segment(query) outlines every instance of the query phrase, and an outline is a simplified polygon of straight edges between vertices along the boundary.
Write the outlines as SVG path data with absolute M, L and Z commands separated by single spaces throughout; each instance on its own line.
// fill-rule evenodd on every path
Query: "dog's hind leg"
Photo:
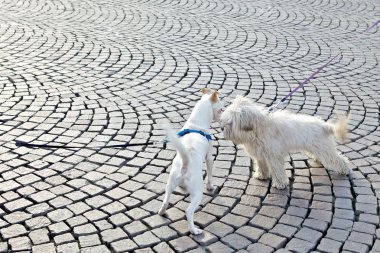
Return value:
M 280 160 L 277 160 L 273 158 L 273 159 L 270 160 L 271 171 L 272 181 L 272 186 L 278 189 L 282 189 L 286 188 L 289 184 L 289 180 L 286 174 L 286 172 L 284 166 L 284 161 Z
M 327 170 L 330 170 L 335 171 L 340 174 L 347 175 L 349 172 L 349 168 L 347 163 L 347 159 L 341 155 L 340 156 L 334 147 L 326 147 L 326 146 L 322 149 L 318 150 L 314 150 L 314 154 L 317 158 Z
M 258 179 L 263 180 L 270 178 L 270 171 L 267 163 L 264 159 L 260 158 L 261 159 L 255 159 L 255 165 L 256 163 L 255 172 L 253 176 Z
M 194 235 L 198 235 L 202 233 L 202 230 L 195 227 L 194 222 L 194 215 L 195 211 L 201 202 L 203 194 L 202 188 L 194 188 L 194 192 L 193 192 L 190 194 L 191 198 L 191 202 L 187 209 L 186 210 L 186 215 L 190 232 L 194 234 Z
M 166 188 L 165 196 L 163 202 L 163 203 L 158 213 L 159 215 L 163 215 L 165 212 L 169 204 L 169 200 L 171 195 L 174 190 L 178 185 L 179 184 L 179 180 L 172 174 L 170 174 Z
M 209 150 L 206 156 L 206 160 L 207 176 L 207 190 L 211 191 L 214 190 L 215 187 L 213 186 L 212 179 L 212 172 L 213 164 L 212 149 L 212 145 L 210 144 Z

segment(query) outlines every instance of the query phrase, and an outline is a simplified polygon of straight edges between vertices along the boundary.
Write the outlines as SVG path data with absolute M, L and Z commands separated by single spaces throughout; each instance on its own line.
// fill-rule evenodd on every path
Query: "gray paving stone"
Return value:
M 84 216 L 80 215 L 78 216 L 77 216 L 70 218 L 65 221 L 70 227 L 74 227 L 82 225 L 88 223 L 88 221 Z
M 18 211 L 4 216 L 4 219 L 8 222 L 12 224 L 13 223 L 20 223 L 26 220 L 27 220 L 32 217 L 30 214 L 20 211 Z
M 377 214 L 377 205 L 361 203 L 356 203 L 355 206 L 355 214 L 358 215 L 362 213 L 375 214 Z
M 31 231 L 28 236 L 31 240 L 32 244 L 35 245 L 46 243 L 48 243 L 50 240 L 49 235 L 48 237 L 49 232 L 45 227 L 44 229 L 40 229 Z
M 215 216 L 219 218 L 224 216 L 224 215 L 228 213 L 229 209 L 228 207 L 223 206 L 210 203 L 209 203 L 201 210 Z
M 350 188 L 344 187 L 333 187 L 333 191 L 335 196 L 339 198 L 342 198 L 353 199 L 353 197 L 351 193 Z
M 343 242 L 347 239 L 350 232 L 346 230 L 345 230 L 330 228 L 327 232 L 327 233 L 326 237 L 329 238 L 334 239 L 332 240 Z
M 66 220 L 69 218 L 71 218 L 73 215 L 73 213 L 69 210 L 65 208 L 63 209 L 58 209 L 48 213 L 47 215 L 49 219 L 53 222 L 58 222 Z
M 234 214 L 242 216 L 249 218 L 252 218 L 256 212 L 257 210 L 256 208 L 245 205 L 239 204 L 235 206 L 235 207 L 231 212 Z
M 263 204 L 272 205 L 281 207 L 285 207 L 287 205 L 288 199 L 288 198 L 278 194 L 268 194 L 265 199 L 264 198 Z
M 236 233 L 241 235 L 247 238 L 251 241 L 253 242 L 257 242 L 258 240 L 265 232 L 264 230 L 255 227 L 249 226 L 244 226 L 240 228 L 236 231 Z
M 28 237 L 24 236 L 25 237 L 20 237 L 10 238 L 8 241 L 9 244 L 12 251 L 16 252 L 19 251 L 26 251 L 31 250 L 32 246 L 30 239 Z
M 27 230 L 26 229 L 23 225 L 19 224 L 15 224 L 5 228 L 0 229 L 0 232 L 3 238 L 6 239 L 7 239 L 19 236 L 25 235 L 27 234 Z
M 373 243 L 373 235 L 370 235 L 370 234 L 353 231 L 350 234 L 350 236 L 348 238 L 349 241 L 356 242 L 368 245 L 370 247 Z
M 161 252 L 174 253 L 174 252 L 166 242 L 163 242 L 157 245 L 153 248 L 156 253 Z
M 214 222 L 204 229 L 214 234 L 219 237 L 223 237 L 228 234 L 232 232 L 234 229 L 230 226 L 221 222 Z
M 270 230 L 271 233 L 280 236 L 287 238 L 291 238 L 297 232 L 297 228 L 290 226 L 282 224 L 277 224 L 274 228 Z
M 354 220 L 354 212 L 352 210 L 340 209 L 336 208 L 335 210 L 334 217 L 344 219 L 350 220 Z
M 98 210 L 93 210 L 89 211 L 83 214 L 87 219 L 93 221 L 97 221 L 105 218 L 109 216 L 103 212 Z
M 40 253 L 38 252 L 44 253 L 42 252 L 50 253 L 54 253 L 56 252 L 55 245 L 52 243 L 46 243 L 48 244 L 43 244 L 35 246 L 32 247 L 32 252 L 33 252 Z
M 169 244 L 173 247 L 176 252 L 184 252 L 188 251 L 197 247 L 197 245 L 191 238 L 187 236 L 184 236 L 170 241 L 169 240 Z
M 234 228 L 234 229 L 238 229 L 239 228 L 247 223 L 248 223 L 249 219 L 245 217 L 240 216 L 232 214 L 227 214 L 227 215 L 223 217 L 220 221 Z
M 260 238 L 259 243 L 261 243 L 271 247 L 275 249 L 279 249 L 284 247 L 287 241 L 288 240 L 284 237 L 279 236 L 271 233 L 266 233 Z
M 98 245 L 102 244 L 101 243 L 100 239 L 99 241 L 99 236 L 96 234 L 92 234 L 94 235 L 86 235 L 80 236 L 78 237 L 80 246 L 81 247 L 85 248 L 86 247 L 90 247 Z
M 328 223 L 324 221 L 312 219 L 306 219 L 302 224 L 303 227 L 306 227 L 312 229 L 318 230 L 318 231 L 323 233 L 327 230 L 328 226 Z
M 249 224 L 258 228 L 266 230 L 271 230 L 269 229 L 273 228 L 277 221 L 275 218 L 272 218 L 264 216 L 257 214 L 249 223 Z
M 21 198 L 7 203 L 3 206 L 10 212 L 13 212 L 17 211 L 22 210 L 34 204 L 30 201 L 24 198 Z
M 141 221 L 135 221 L 131 223 L 124 226 L 124 230 L 131 236 L 135 236 L 142 233 L 143 232 L 148 230 L 148 227 L 144 225 Z
M 138 235 L 133 238 L 133 240 L 140 248 L 149 247 L 154 245 L 160 242 L 160 239 L 153 234 L 153 233 L 149 231 L 142 234 Z M 111 236 L 116 239 L 114 235 L 112 235 L 111 230 L 109 236 Z M 120 238 L 124 237 L 128 237 L 123 235 Z
M 162 240 L 167 241 L 173 239 L 177 237 L 177 233 L 174 230 L 167 226 L 163 226 L 152 230 L 152 233 Z
M 259 214 L 262 215 L 270 217 L 277 219 L 278 219 L 285 213 L 285 209 L 284 209 L 280 207 L 274 206 L 262 206 L 260 209 Z
M 309 242 L 313 244 L 314 246 L 317 242 L 322 237 L 322 233 L 318 231 L 308 228 L 301 228 L 301 230 L 296 233 L 295 236 L 295 237 Z
M 330 252 L 328 253 L 340 252 L 340 250 L 343 244 L 340 242 L 325 238 L 323 238 L 319 244 L 317 248 L 317 250 L 318 250 L 322 252 Z
M 343 250 L 347 250 L 360 253 L 364 252 L 368 252 L 369 251 L 369 247 L 366 245 L 361 243 L 355 242 L 353 242 L 348 240 L 344 243 L 343 248 Z
M 289 206 L 286 211 L 286 214 L 296 216 L 303 218 L 305 218 L 308 213 L 308 209 L 306 208 L 302 208 L 294 206 Z
M 267 253 L 271 253 L 275 251 L 273 248 L 263 244 L 259 243 L 255 243 L 248 246 L 247 250 L 251 253 L 258 252 Z
M 221 241 L 222 242 L 228 246 L 236 250 L 240 250 L 247 247 L 247 246 L 251 244 L 251 242 L 247 239 L 244 237 L 237 234 L 231 234 L 222 238 Z
M 279 221 L 279 223 L 296 227 L 300 227 L 303 221 L 303 219 L 302 218 L 290 215 L 284 214 Z
M 119 240 L 127 238 L 129 236 L 120 228 L 116 228 L 114 229 L 110 229 L 103 231 L 100 233 L 101 237 L 101 240 L 105 242 L 110 243 Z M 136 239 L 137 241 L 137 238 Z
M 353 225 L 353 221 L 349 220 L 342 219 L 338 218 L 333 218 L 332 224 L 331 227 L 334 228 L 346 230 L 351 230 L 351 229 Z
M 229 253 L 235 252 L 235 250 L 227 246 L 221 242 L 215 242 L 207 247 L 207 250 L 212 253 L 224 252 Z
M 68 243 L 74 242 L 76 240 L 71 233 L 66 233 L 64 234 L 55 236 L 54 239 L 55 244 L 58 245 Z M 33 242 L 33 239 L 32 240 Z
M 58 222 L 60 223 L 56 223 L 49 226 L 48 229 L 49 229 L 51 234 L 56 235 L 62 234 L 71 230 L 70 229 L 64 222 Z
M 25 221 L 25 225 L 31 230 L 40 228 L 45 227 L 46 227 L 51 224 L 51 222 L 47 217 L 43 217 L 39 216 Z
M 369 223 L 374 225 L 378 225 L 380 221 L 380 220 L 379 216 L 371 214 L 364 214 L 364 213 L 359 215 L 359 221 L 365 223 Z
M 111 252 L 105 245 L 102 245 L 98 246 L 82 248 L 80 251 L 82 253 L 82 252 L 87 253 L 95 252 L 104 253 L 109 253 Z
M 332 219 L 333 213 L 332 211 L 321 210 L 313 209 L 312 209 L 309 214 L 308 218 L 310 218 L 327 222 L 328 223 L 330 223 Z
M 82 225 L 74 227 L 73 231 L 75 236 L 82 236 L 94 234 L 98 233 L 98 231 L 94 225 L 90 224 L 84 224 L 86 225 Z
M 7 242 L 1 242 L 0 245 L 0 252 L 8 252 L 9 251 L 8 244 Z
M 307 241 L 302 240 L 297 238 L 293 238 L 287 243 L 286 248 L 287 249 L 293 252 L 300 252 L 298 253 L 306 252 L 310 252 L 315 246 L 314 244 Z
M 354 224 L 352 230 L 355 231 L 369 234 L 374 235 L 376 231 L 376 227 L 375 225 L 363 222 L 354 222 Z
M 380 250 L 380 240 L 376 240 L 372 248 L 372 251 L 376 251 L 379 252 Z

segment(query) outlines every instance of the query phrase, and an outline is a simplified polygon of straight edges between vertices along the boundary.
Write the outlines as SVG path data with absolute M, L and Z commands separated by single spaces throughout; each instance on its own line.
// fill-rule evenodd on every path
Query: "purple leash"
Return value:
M 299 89 L 301 88 L 317 75 L 322 69 L 331 64 L 334 59 L 340 55 L 342 54 L 340 53 L 329 59 L 329 61 L 320 67 L 314 72 L 297 87 L 287 95 L 283 98 L 276 104 L 275 105 L 268 108 L 268 112 L 270 113 L 274 111 L 273 110 L 281 104 L 283 103 L 290 97 Z M 380 24 L 380 19 L 373 24 L 362 33 L 364 33 L 368 32 L 370 30 L 379 24 Z
M 365 33 L 367 32 L 376 26 L 380 24 L 380 19 L 378 20 L 374 23 L 368 28 L 362 33 Z
M 270 107 L 267 111 L 272 112 L 276 107 L 282 103 L 283 103 L 299 89 L 301 88 L 317 75 L 321 70 L 327 66 L 337 57 L 342 53 L 338 53 L 338 54 L 331 58 L 330 59 L 329 61 L 319 68 L 306 79 L 297 87 L 287 95 L 283 98 L 275 105 Z

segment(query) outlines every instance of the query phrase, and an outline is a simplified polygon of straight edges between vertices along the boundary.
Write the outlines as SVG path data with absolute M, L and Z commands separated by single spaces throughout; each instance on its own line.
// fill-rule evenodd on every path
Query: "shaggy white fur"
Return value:
M 164 213 L 169 204 L 169 199 L 171 194 L 178 185 L 182 186 L 190 193 L 191 202 L 186 211 L 186 215 L 188 222 L 189 230 L 194 234 L 199 234 L 203 231 L 195 227 L 194 222 L 194 212 L 201 202 L 203 194 L 203 176 L 202 169 L 204 160 L 206 160 L 207 176 L 207 189 L 211 190 L 214 188 L 212 184 L 212 169 L 213 165 L 212 148 L 212 142 L 207 140 L 207 138 L 198 133 L 190 133 L 185 135 L 180 139 L 172 129 L 166 129 L 168 139 L 177 151 L 177 155 L 174 159 L 166 188 L 166 192 L 162 206 L 159 212 L 160 216 Z M 201 99 L 196 105 L 187 121 L 182 129 L 199 130 L 209 135 L 209 128 L 213 120 L 218 121 L 220 120 L 222 106 L 219 97 L 219 93 L 210 89 L 202 89 L 203 95 Z
M 238 96 L 226 109 L 222 114 L 221 121 L 225 139 L 231 140 L 236 144 L 242 144 L 245 150 L 255 162 L 256 166 L 254 177 L 261 179 L 267 179 L 272 177 L 272 185 L 278 189 L 282 189 L 288 186 L 289 181 L 284 168 L 285 157 L 291 152 L 300 151 L 304 151 L 323 164 L 326 169 L 333 170 L 340 174 L 349 174 L 349 169 L 346 158 L 338 154 L 333 136 L 337 137 L 341 141 L 346 141 L 346 129 L 348 122 L 348 117 L 339 117 L 337 123 L 333 124 L 323 121 L 319 118 L 300 114 L 295 114 L 285 111 L 279 111 L 269 114 L 267 109 L 256 104 L 248 98 Z

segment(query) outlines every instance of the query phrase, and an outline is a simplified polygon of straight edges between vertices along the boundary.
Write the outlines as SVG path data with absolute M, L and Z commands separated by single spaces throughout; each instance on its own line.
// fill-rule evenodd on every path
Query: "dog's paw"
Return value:
M 290 182 L 277 182 L 273 181 L 272 183 L 272 187 L 276 188 L 277 189 L 282 190 L 288 187 L 289 183 Z
M 347 167 L 347 169 L 345 169 L 337 171 L 338 174 L 341 175 L 347 175 L 351 172 L 350 171 Z
M 253 174 L 254 178 L 261 180 L 265 180 L 269 178 L 258 171 L 257 171 Z
M 203 230 L 196 228 L 195 228 L 191 231 L 193 235 L 199 235 L 203 233 Z
M 206 187 L 207 190 L 209 191 L 213 191 L 217 188 L 213 185 L 208 183 Z

